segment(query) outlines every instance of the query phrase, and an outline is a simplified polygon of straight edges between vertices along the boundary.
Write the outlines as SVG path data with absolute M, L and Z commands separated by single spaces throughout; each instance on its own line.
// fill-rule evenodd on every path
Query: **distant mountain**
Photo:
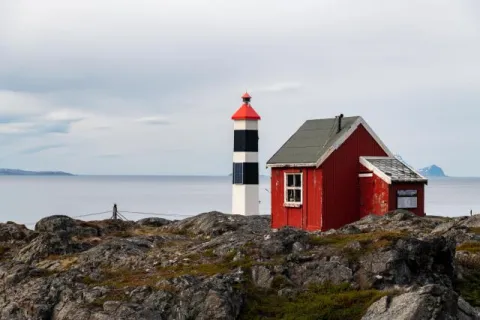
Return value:
M 419 169 L 418 172 L 422 175 L 426 177 L 446 177 L 445 173 L 444 173 L 443 169 L 435 165 L 432 165 L 427 167 Z
M 416 171 L 425 177 L 447 177 L 444 172 L 443 169 L 436 165 L 433 165 L 419 169 L 416 169 Z M 413 168 L 413 166 L 412 166 L 405 161 L 400 155 L 396 155 L 394 156 L 408 165 Z
M 29 171 L 17 169 L 4 169 L 0 168 L 0 176 L 3 175 L 16 175 L 33 176 L 31 175 L 40 176 L 73 176 L 73 174 L 65 172 L 59 171 Z

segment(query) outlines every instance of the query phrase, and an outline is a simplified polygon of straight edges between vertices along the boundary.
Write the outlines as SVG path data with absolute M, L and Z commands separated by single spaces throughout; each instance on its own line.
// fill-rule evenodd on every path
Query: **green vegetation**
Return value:
M 346 283 L 345 284 L 337 285 L 326 284 L 322 285 L 313 285 L 306 291 L 302 292 L 291 298 L 283 296 L 279 296 L 275 290 L 266 291 L 256 289 L 250 285 L 246 288 L 247 294 L 246 305 L 241 313 L 240 319 L 276 319 L 321 320 L 325 319 L 332 320 L 342 320 L 346 319 L 353 320 L 360 319 L 366 311 L 370 305 L 389 293 L 375 290 L 356 290 L 351 288 L 350 284 Z
M 480 307 L 480 271 L 475 270 L 475 271 L 471 270 L 470 273 L 466 273 L 463 280 L 457 282 L 457 289 L 461 296 L 470 304 L 475 307 Z
M 354 234 L 336 234 L 324 236 L 316 235 L 312 235 L 310 238 L 310 243 L 313 245 L 332 245 L 338 247 L 343 247 L 348 244 L 352 242 L 357 241 L 363 244 L 374 244 L 375 247 L 382 247 L 388 245 L 397 240 L 403 238 L 409 234 L 404 232 L 384 231 L 379 232 L 362 233 Z
M 457 251 L 467 251 L 471 253 L 476 253 L 480 252 L 480 242 L 470 241 L 468 242 L 463 243 L 460 245 L 456 247 Z
M 473 233 L 479 235 L 480 235 L 480 227 L 471 227 L 473 228 L 468 228 L 468 232 Z
M 405 232 L 383 231 L 379 231 L 377 232 L 350 234 L 337 234 L 324 236 L 316 235 L 310 236 L 310 243 L 315 246 L 331 246 L 342 250 L 342 252 L 350 262 L 356 262 L 364 254 L 374 251 L 374 250 L 390 246 L 399 239 L 405 238 L 409 234 Z M 362 248 L 357 249 L 348 247 L 352 242 L 358 242 Z
M 204 256 L 209 258 L 213 258 L 216 257 L 216 254 L 215 254 L 213 249 L 211 247 L 209 250 L 208 248 L 205 252 L 204 250 Z
M 210 263 L 194 264 L 177 264 L 173 266 L 163 267 L 159 267 L 150 272 L 146 272 L 142 270 L 137 271 L 128 269 L 120 269 L 115 271 L 104 269 L 102 273 L 104 281 L 97 281 L 89 277 L 84 277 L 82 281 L 84 284 L 98 286 L 109 286 L 115 288 L 120 288 L 142 286 L 149 286 L 159 289 L 157 284 L 161 280 L 178 277 L 185 275 L 206 276 L 212 276 L 216 274 L 220 274 L 227 273 L 239 267 L 250 268 L 253 262 L 248 258 L 236 261 L 231 261 L 227 259 Z

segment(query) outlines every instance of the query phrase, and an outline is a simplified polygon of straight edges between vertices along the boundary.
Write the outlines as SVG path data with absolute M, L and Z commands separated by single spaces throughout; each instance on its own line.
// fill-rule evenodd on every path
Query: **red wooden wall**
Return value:
M 280 228 L 286 226 L 291 226 L 308 230 L 317 230 L 321 228 L 322 198 L 322 170 L 313 168 L 271 168 L 271 209 L 272 213 L 271 228 Z M 303 173 L 302 188 L 303 186 L 303 204 L 299 207 L 284 207 L 284 174 L 288 172 L 299 172 Z
M 335 229 L 359 219 L 360 217 L 360 186 L 358 182 L 358 175 L 360 167 L 359 156 L 388 156 L 379 145 L 361 124 L 350 137 L 335 151 L 331 154 L 321 166 L 323 174 L 323 212 L 321 230 L 327 230 L 333 228 Z
M 417 208 L 407 209 L 412 212 L 418 216 L 425 216 L 425 202 L 424 197 L 425 199 L 424 186 L 426 186 L 422 183 L 393 183 L 390 187 L 389 206 L 389 210 L 395 210 L 397 207 L 397 190 L 417 190 Z
M 390 185 L 378 177 L 374 173 L 372 177 L 359 177 L 360 187 L 360 219 L 370 214 L 382 215 L 389 211 L 389 195 Z
M 396 191 L 400 189 L 416 189 L 418 193 L 418 208 L 411 210 L 418 215 L 424 215 L 424 184 L 397 184 L 389 185 L 375 175 L 370 178 L 359 178 L 358 173 L 367 171 L 359 162 L 359 156 L 388 156 L 362 125 L 360 125 L 356 130 L 337 150 L 332 153 L 318 169 L 310 168 L 271 168 L 271 192 L 272 228 L 280 228 L 284 226 L 291 226 L 309 230 L 322 230 L 335 229 L 349 223 L 353 222 L 370 213 L 381 215 L 396 208 Z M 285 172 L 303 172 L 303 204 L 297 208 L 284 206 L 284 176 Z

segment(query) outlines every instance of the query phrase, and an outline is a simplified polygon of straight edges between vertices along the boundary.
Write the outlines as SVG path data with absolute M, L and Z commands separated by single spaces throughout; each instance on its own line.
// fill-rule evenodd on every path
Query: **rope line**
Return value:
M 108 213 L 112 212 L 109 210 L 107 211 L 99 212 L 95 213 L 83 214 L 84 215 L 71 216 L 72 218 L 83 217 L 97 215 Z
M 119 211 L 119 212 L 135 214 L 153 215 L 156 216 L 176 216 L 187 217 L 191 217 L 191 215 L 183 214 L 162 213 L 142 212 L 134 211 L 129 211 L 121 210 L 123 211 Z
M 127 213 L 132 214 L 137 214 L 155 216 L 162 216 L 183 217 L 190 217 L 193 215 L 184 214 L 162 213 L 149 212 L 133 211 L 121 210 L 123 211 L 117 211 L 117 216 L 123 220 L 127 221 L 130 220 L 126 218 L 123 214 Z M 77 218 L 86 217 L 105 214 L 113 212 L 110 209 L 105 211 L 92 213 L 82 214 L 83 215 L 69 216 L 69 217 L 73 218 Z M 39 221 L 35 222 L 23 223 L 25 225 L 34 225 Z

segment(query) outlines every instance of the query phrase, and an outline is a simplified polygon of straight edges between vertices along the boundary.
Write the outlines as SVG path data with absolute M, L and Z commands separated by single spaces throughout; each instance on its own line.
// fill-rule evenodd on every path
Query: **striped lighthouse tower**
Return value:
M 260 117 L 250 104 L 251 97 L 247 92 L 242 96 L 243 102 L 240 108 L 236 111 L 232 117 L 234 121 L 233 179 L 232 194 L 232 214 L 249 215 L 259 215 L 259 176 L 258 153 L 258 121 Z

